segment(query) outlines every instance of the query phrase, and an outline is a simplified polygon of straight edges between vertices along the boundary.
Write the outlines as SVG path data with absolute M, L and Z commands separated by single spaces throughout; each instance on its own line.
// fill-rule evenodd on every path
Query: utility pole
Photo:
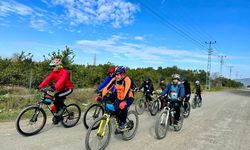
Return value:
M 94 54 L 94 58 L 93 65 L 96 66 L 96 54 Z
M 212 41 L 208 42 L 205 42 L 205 44 L 209 44 L 208 53 L 208 62 L 207 66 L 206 81 L 206 89 L 210 90 L 211 83 L 210 82 L 211 68 L 211 56 L 213 51 L 212 47 L 213 46 L 211 45 L 216 43 L 216 41 L 212 42 Z
M 232 72 L 232 70 L 233 66 L 228 66 L 230 70 L 230 79 L 233 79 L 231 78 Z
M 220 60 L 220 77 L 219 75 L 220 79 L 220 84 L 221 88 L 222 86 L 223 77 L 222 79 L 223 76 L 222 70 L 223 68 L 224 62 L 224 58 L 226 58 L 226 56 L 221 55 L 219 56 L 218 56 Z

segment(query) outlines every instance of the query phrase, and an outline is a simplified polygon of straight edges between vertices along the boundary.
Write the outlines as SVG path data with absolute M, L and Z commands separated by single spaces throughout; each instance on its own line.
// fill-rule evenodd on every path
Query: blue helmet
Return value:
M 116 68 L 115 74 L 120 74 L 125 73 L 125 67 L 124 66 L 120 66 Z

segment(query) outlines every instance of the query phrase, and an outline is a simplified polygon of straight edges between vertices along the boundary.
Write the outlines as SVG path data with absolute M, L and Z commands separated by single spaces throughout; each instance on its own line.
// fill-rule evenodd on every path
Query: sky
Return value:
M 133 68 L 142 67 L 170 67 L 175 65 L 182 69 L 207 69 L 207 52 L 209 45 L 204 42 L 216 41 L 216 43 L 211 45 L 213 50 L 211 70 L 214 73 L 220 72 L 220 60 L 218 56 L 225 56 L 222 72 L 225 77 L 230 77 L 229 66 L 233 66 L 232 71 L 231 78 L 245 78 L 250 77 L 250 1 L 246 0 L 209 0 L 211 1 L 200 0 L 96 0 L 0 0 L 0 57 L 4 58 L 8 58 L 12 57 L 14 53 L 19 53 L 24 50 L 27 53 L 32 53 L 34 61 L 43 61 L 43 56 L 53 51 L 62 50 L 67 46 L 74 51 L 76 55 L 74 64 L 93 64 L 94 57 L 96 54 L 96 64 L 102 64 L 111 62 L 117 65 L 122 65 Z

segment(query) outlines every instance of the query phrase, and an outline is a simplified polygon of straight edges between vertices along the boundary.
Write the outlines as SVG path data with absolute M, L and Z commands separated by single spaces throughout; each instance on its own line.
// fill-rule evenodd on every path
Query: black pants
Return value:
M 128 107 L 133 103 L 134 99 L 135 98 L 127 98 L 123 101 L 126 101 L 127 104 L 125 108 L 124 109 L 120 109 L 119 106 L 122 101 L 121 101 L 117 99 L 115 100 L 114 104 L 115 110 L 116 110 L 118 114 L 118 118 L 121 124 L 122 123 L 126 123 L 126 121 L 128 113 Z
M 64 105 L 65 107 L 64 101 L 66 98 L 66 96 L 70 95 L 73 91 L 73 89 L 65 89 L 61 91 L 59 91 L 59 92 L 55 94 L 55 99 L 54 103 L 57 111 L 59 111 Z
M 175 116 L 175 120 L 179 121 L 180 117 L 180 109 L 182 105 L 182 103 L 183 102 L 179 101 L 175 100 L 177 101 L 171 101 L 171 109 L 173 106 L 176 112 L 174 118 Z
M 146 92 L 145 95 L 146 101 L 152 101 L 152 96 L 151 98 L 152 93 L 148 92 Z
M 197 93 L 199 92 L 196 93 L 200 100 L 202 101 L 201 93 Z

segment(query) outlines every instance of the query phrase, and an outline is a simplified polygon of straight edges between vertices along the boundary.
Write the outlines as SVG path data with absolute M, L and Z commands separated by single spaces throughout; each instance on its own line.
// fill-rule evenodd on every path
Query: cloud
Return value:
M 40 19 L 36 20 L 31 20 L 30 23 L 30 27 L 35 29 L 39 31 L 45 31 L 47 27 L 48 24 L 47 21 Z M 53 33 L 53 31 L 49 31 L 49 33 Z
M 47 9 L 40 6 L 34 6 L 30 7 L 26 4 L 12 0 L 7 1 L 0 1 L 0 17 L 5 17 L 5 20 L 7 20 L 9 16 L 16 15 L 21 22 L 29 23 L 29 27 L 30 27 L 39 31 L 43 31 L 52 32 L 50 27 L 56 27 L 59 29 L 64 29 L 65 27 L 71 32 L 76 32 L 79 30 L 72 30 L 72 28 L 78 27 L 82 25 L 104 25 L 108 24 L 116 28 L 120 28 L 127 25 L 131 24 L 134 20 L 134 15 L 140 11 L 139 6 L 125 0 L 97 0 L 93 1 L 85 0 L 41 0 L 42 3 L 46 4 Z M 34 18 L 39 20 L 35 22 Z M 34 24 L 38 22 L 38 25 Z M 22 18 L 25 17 L 25 19 Z
M 134 19 L 134 14 L 139 11 L 139 6 L 136 5 L 131 3 L 124 0 L 99 0 L 95 1 L 83 0 L 55 0 L 51 2 L 55 6 L 59 6 L 65 8 L 66 12 L 64 15 L 70 22 L 71 25 L 75 25 L 86 24 L 86 25 L 93 24 L 99 25 L 100 24 L 110 23 L 114 28 L 119 28 L 122 26 L 127 25 L 132 23 Z
M 144 40 L 144 37 L 140 36 L 135 36 L 134 39 L 137 40 L 141 41 Z
M 8 0 L 10 1 L 0 1 L 0 16 L 6 16 L 12 14 L 17 14 L 23 16 L 31 15 L 33 13 L 33 9 L 27 6 L 12 0 Z

